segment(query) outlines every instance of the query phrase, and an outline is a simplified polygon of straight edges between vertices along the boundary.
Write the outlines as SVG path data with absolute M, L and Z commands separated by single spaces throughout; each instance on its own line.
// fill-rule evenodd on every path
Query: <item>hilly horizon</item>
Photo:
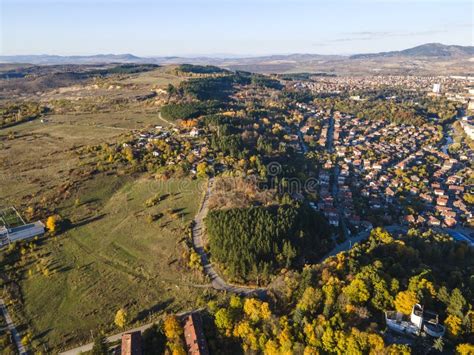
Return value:
M 386 57 L 406 56 L 409 57 L 453 57 L 470 56 L 474 55 L 474 46 L 446 45 L 439 43 L 428 43 L 399 51 L 394 51 L 363 54 L 358 54 L 350 56 L 351 59 L 367 58 Z
M 390 51 L 374 53 L 362 53 L 350 55 L 306 53 L 276 54 L 248 56 L 230 55 L 215 56 L 211 55 L 181 56 L 150 56 L 144 57 L 135 55 L 130 53 L 116 54 L 72 55 L 54 55 L 46 54 L 24 55 L 0 55 L 0 63 L 19 63 L 40 65 L 59 64 L 89 64 L 112 63 L 143 63 L 166 64 L 177 64 L 188 62 L 195 64 L 207 62 L 210 64 L 217 64 L 229 61 L 250 61 L 254 60 L 275 61 L 287 61 L 296 62 L 316 60 L 372 59 L 379 58 L 410 57 L 409 58 L 419 57 L 432 58 L 457 58 L 470 56 L 474 56 L 474 46 L 448 45 L 437 43 L 426 43 L 421 45 L 397 51 Z

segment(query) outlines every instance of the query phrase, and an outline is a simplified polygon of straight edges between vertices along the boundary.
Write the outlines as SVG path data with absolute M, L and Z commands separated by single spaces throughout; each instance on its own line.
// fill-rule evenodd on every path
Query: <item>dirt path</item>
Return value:
M 21 337 L 8 313 L 7 309 L 4 303 L 3 299 L 0 299 L 0 309 L 5 319 L 7 325 L 7 329 L 11 332 L 13 339 L 16 344 L 18 351 L 20 355 L 27 355 L 27 352 L 21 341 Z
M 167 120 L 162 117 L 161 110 L 158 114 L 158 118 L 162 121 L 170 125 L 171 126 L 176 126 L 176 124 Z

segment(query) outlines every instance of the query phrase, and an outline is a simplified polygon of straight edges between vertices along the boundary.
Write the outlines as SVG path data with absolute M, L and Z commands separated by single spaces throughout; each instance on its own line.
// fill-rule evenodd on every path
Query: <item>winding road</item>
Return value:
M 210 178 L 208 182 L 207 186 L 199 212 L 195 215 L 192 231 L 193 245 L 196 252 L 200 255 L 204 273 L 210 278 L 212 286 L 214 289 L 237 294 L 244 296 L 253 296 L 264 297 L 266 294 L 266 289 L 262 288 L 254 288 L 243 286 L 238 286 L 229 284 L 219 276 L 212 265 L 204 248 L 204 243 L 203 238 L 205 227 L 203 221 L 208 212 L 208 203 L 213 182 L 213 178 Z

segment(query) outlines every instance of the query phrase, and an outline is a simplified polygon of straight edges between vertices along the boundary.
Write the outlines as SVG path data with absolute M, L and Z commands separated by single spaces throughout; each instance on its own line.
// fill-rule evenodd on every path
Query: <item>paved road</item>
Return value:
M 25 348 L 21 342 L 21 338 L 8 312 L 4 302 L 3 299 L 0 299 L 0 309 L 3 314 L 4 317 L 7 325 L 7 329 L 9 330 L 12 335 L 13 339 L 16 344 L 18 351 L 20 355 L 24 355 L 28 354 Z
M 322 262 L 326 259 L 332 256 L 334 256 L 341 252 L 351 249 L 354 244 L 359 242 L 367 238 L 370 234 L 370 230 L 368 231 L 363 231 L 351 238 L 349 238 L 343 243 L 337 245 L 327 254 L 322 258 L 321 262 Z
M 147 329 L 151 327 L 155 322 L 154 322 L 136 328 L 130 329 L 121 333 L 117 334 L 107 337 L 107 339 L 109 343 L 114 342 L 120 340 L 123 334 L 136 331 L 140 331 L 142 332 Z M 83 352 L 92 350 L 93 344 L 94 343 L 89 343 L 82 346 L 69 350 L 60 353 L 60 355 L 75 355 L 79 354 Z
M 329 119 L 328 129 L 327 134 L 327 138 L 326 147 L 329 153 L 333 153 L 334 149 L 333 145 L 334 137 L 334 117 L 332 113 L 331 116 Z
M 298 129 L 298 132 L 297 132 L 301 148 L 303 153 L 306 154 L 309 150 L 304 140 L 303 133 L 302 135 L 301 129 L 305 124 L 307 120 L 307 117 L 300 122 Z
M 156 321 L 131 329 L 129 329 L 123 332 L 107 337 L 107 341 L 110 343 L 120 340 L 123 334 L 138 331 L 142 332 L 154 325 Z M 79 347 L 65 351 L 59 354 L 61 355 L 76 355 L 86 351 L 90 351 L 93 347 L 93 343 L 89 343 Z M 197 309 L 190 311 L 185 311 L 177 314 L 178 317 L 197 311 L 202 311 L 202 309 Z
M 474 247 L 474 238 L 470 236 L 474 233 L 474 229 L 465 227 L 466 228 L 457 228 L 453 229 L 447 228 L 435 228 L 436 231 L 442 232 L 448 234 L 454 239 L 457 241 L 462 242 L 466 242 L 469 246 Z
M 362 231 L 353 237 L 349 238 L 343 243 L 337 245 L 327 254 L 322 258 L 321 262 L 330 257 L 336 255 L 341 252 L 350 250 L 355 244 L 364 240 L 369 237 L 370 233 L 372 229 Z M 406 232 L 408 229 L 407 227 L 399 225 L 392 225 L 388 226 L 381 227 L 391 233 L 402 231 Z
M 339 198 L 339 193 L 338 180 L 340 172 L 340 168 L 338 162 L 336 161 L 333 171 L 333 179 L 331 188 L 331 192 L 334 199 L 334 205 L 338 212 L 339 216 L 339 222 L 345 239 L 348 239 L 350 235 L 346 220 L 344 213 L 344 209 Z M 330 153 L 334 153 L 334 131 L 335 121 L 333 113 L 330 118 L 328 131 L 327 136 L 327 149 Z
M 266 294 L 266 290 L 262 288 L 254 288 L 242 286 L 238 286 L 229 284 L 220 277 L 213 267 L 204 248 L 203 236 L 204 234 L 204 224 L 203 220 L 208 211 L 208 202 L 213 182 L 212 177 L 209 181 L 208 186 L 206 191 L 199 211 L 195 217 L 192 231 L 194 250 L 200 255 L 205 274 L 210 278 L 213 289 L 225 291 L 245 296 L 263 296 Z

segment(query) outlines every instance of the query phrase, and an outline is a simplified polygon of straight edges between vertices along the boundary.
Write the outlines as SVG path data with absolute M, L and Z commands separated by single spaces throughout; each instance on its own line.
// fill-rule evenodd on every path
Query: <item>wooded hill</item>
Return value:
M 331 248 L 331 244 L 328 222 L 319 214 L 304 204 L 295 204 L 265 207 L 257 206 L 246 208 L 210 211 L 205 221 L 212 258 L 222 266 L 230 277 L 237 280 L 258 280 L 264 282 L 269 281 L 271 274 L 275 273 L 278 269 L 299 266 L 307 262 L 315 262 Z
M 367 241 L 320 264 L 306 266 L 302 272 L 286 272 L 265 302 L 253 299 L 240 300 L 234 296 L 220 304 L 210 303 L 211 316 L 217 329 L 209 342 L 219 347 L 240 348 L 248 352 L 264 353 L 331 354 L 428 354 L 443 353 L 472 354 L 474 350 L 474 314 L 472 301 L 474 297 L 474 249 L 447 236 L 428 231 L 411 230 L 397 239 L 382 229 L 375 229 Z M 386 327 L 384 316 L 384 310 L 396 310 L 409 315 L 414 303 L 420 303 L 427 309 L 438 313 L 442 324 L 446 325 L 446 335 L 439 341 L 429 337 L 406 338 L 409 345 L 391 344 L 384 334 Z

